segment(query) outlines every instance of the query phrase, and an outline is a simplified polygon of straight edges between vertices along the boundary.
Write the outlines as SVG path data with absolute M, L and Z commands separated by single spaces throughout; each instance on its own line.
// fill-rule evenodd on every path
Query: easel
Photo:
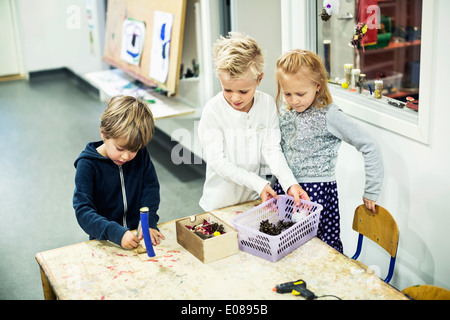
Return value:
M 166 0 L 162 1 L 152 0 L 108 0 L 106 24 L 104 61 L 113 66 L 119 68 L 144 84 L 151 86 L 157 86 L 167 92 L 169 96 L 176 95 L 178 87 L 182 52 L 186 7 L 186 0 Z M 173 22 L 171 33 L 169 59 L 169 70 L 166 82 L 161 83 L 150 77 L 150 59 L 153 45 L 152 41 L 155 13 L 157 11 L 173 14 Z M 124 19 L 130 18 L 145 23 L 145 38 L 143 42 L 143 46 L 141 58 L 139 65 L 130 64 L 120 58 L 120 54 L 122 39 L 122 30 Z
M 194 109 L 174 99 L 168 98 L 177 94 L 179 79 L 186 9 L 186 0 L 166 0 L 162 1 L 152 0 L 110 0 L 108 3 L 106 23 L 104 61 L 117 69 L 99 71 L 85 74 L 86 80 L 92 85 L 99 90 L 101 101 L 107 101 L 113 96 L 121 94 L 136 96 L 147 101 L 155 119 L 164 118 L 194 113 Z M 169 57 L 169 70 L 166 82 L 161 83 L 150 77 L 150 62 L 155 11 L 159 11 L 173 14 L 173 23 L 171 31 L 171 37 Z M 128 18 L 144 22 L 146 27 L 140 63 L 136 66 L 121 59 L 122 32 L 123 22 Z M 166 94 L 153 94 L 156 88 L 162 91 Z

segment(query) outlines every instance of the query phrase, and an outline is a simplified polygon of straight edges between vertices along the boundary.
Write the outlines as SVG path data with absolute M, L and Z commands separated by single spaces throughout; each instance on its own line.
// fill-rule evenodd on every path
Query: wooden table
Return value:
M 249 300 L 283 299 L 302 300 L 302 298 L 287 294 L 279 294 L 271 290 L 277 284 L 302 279 L 307 283 L 308 288 L 318 296 L 327 295 L 334 295 L 344 299 L 407 299 L 403 294 L 384 282 L 375 275 L 366 273 L 350 259 L 336 251 L 317 238 L 312 239 L 276 263 L 271 262 L 241 251 L 237 254 L 205 265 L 176 242 L 175 221 L 158 225 L 166 240 L 154 248 L 158 259 L 143 258 L 132 251 L 123 249 L 107 241 L 94 240 L 38 253 L 36 259 L 40 266 L 45 299 L 158 299 L 233 300 L 238 299 Z M 255 201 L 211 212 L 216 216 L 231 225 L 233 217 L 254 207 L 260 201 Z

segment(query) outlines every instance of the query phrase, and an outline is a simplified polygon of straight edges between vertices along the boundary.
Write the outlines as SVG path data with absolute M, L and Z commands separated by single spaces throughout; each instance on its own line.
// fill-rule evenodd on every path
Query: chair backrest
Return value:
M 379 245 L 389 253 L 394 259 L 396 256 L 399 238 L 399 230 L 396 222 L 390 213 L 384 208 L 376 204 L 376 213 L 373 213 L 362 204 L 356 208 L 353 223 L 353 230 L 361 234 L 370 239 Z

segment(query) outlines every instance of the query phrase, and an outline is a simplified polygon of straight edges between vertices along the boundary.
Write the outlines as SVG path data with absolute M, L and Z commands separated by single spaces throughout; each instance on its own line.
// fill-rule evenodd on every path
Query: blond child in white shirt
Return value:
M 237 33 L 230 33 L 228 37 L 222 37 L 215 43 L 213 51 L 216 65 L 216 70 L 223 89 L 205 105 L 198 127 L 199 139 L 203 149 L 203 157 L 206 163 L 206 177 L 202 196 L 199 203 L 205 212 L 259 198 L 264 202 L 277 195 L 267 180 L 260 176 L 262 165 L 267 164 L 272 174 L 276 177 L 287 193 L 295 198 L 295 203 L 298 204 L 300 199 L 310 200 L 307 193 L 300 187 L 286 162 L 280 146 L 280 134 L 277 109 L 273 97 L 256 89 L 263 78 L 264 58 L 261 49 L 256 41 L 250 37 Z

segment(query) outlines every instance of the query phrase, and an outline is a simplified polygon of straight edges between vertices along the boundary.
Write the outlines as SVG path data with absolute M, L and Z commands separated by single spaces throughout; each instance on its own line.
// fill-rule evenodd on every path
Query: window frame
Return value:
M 383 102 L 343 90 L 337 86 L 329 85 L 335 103 L 340 106 L 342 110 L 353 117 L 379 127 L 428 145 L 430 144 L 430 122 L 433 104 L 434 73 L 436 69 L 434 55 L 432 49 L 435 43 L 435 25 L 437 0 L 428 0 L 423 7 L 422 16 L 420 66 L 420 107 L 419 112 L 415 113 L 393 107 Z M 319 16 L 316 7 L 316 0 L 282 0 L 282 46 L 283 52 L 297 48 L 301 48 L 317 52 L 317 23 Z

